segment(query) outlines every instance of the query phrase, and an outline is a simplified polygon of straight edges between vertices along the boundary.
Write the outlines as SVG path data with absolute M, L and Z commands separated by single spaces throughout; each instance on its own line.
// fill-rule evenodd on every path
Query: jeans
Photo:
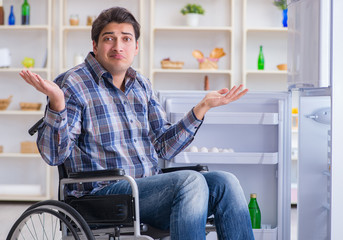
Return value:
M 242 189 L 236 177 L 232 174 L 227 172 L 219 171 L 200 173 L 193 171 L 178 171 L 169 173 L 161 174 L 139 179 L 136 179 L 139 191 L 139 195 L 140 213 L 141 221 L 154 227 L 164 230 L 170 229 L 171 240 L 199 240 L 206 239 L 205 232 L 205 228 L 207 217 L 214 214 L 215 223 L 218 239 L 243 240 L 247 240 L 254 239 L 247 203 Z M 131 194 L 131 188 L 128 182 L 121 181 L 107 186 L 96 193 L 98 195 L 121 194 Z

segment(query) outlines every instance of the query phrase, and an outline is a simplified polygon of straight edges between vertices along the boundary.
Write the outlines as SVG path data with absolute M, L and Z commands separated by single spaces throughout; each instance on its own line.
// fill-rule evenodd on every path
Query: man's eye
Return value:
M 106 41 L 113 41 L 113 38 L 111 37 L 107 37 L 103 39 Z
M 124 40 L 128 42 L 129 41 L 131 41 L 131 38 L 129 37 L 125 37 Z

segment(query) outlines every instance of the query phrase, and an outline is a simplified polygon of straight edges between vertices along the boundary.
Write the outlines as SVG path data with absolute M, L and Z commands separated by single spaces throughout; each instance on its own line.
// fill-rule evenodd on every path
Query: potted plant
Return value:
M 204 14 L 205 12 L 201 5 L 193 4 L 188 4 L 182 8 L 181 11 L 182 14 L 187 16 L 187 24 L 190 26 L 197 26 L 199 22 L 199 16 Z
M 281 9 L 283 12 L 283 19 L 282 24 L 283 22 L 283 27 L 287 27 L 288 25 L 287 20 L 288 22 L 288 14 L 287 16 L 288 11 L 287 0 L 274 0 L 274 5 Z

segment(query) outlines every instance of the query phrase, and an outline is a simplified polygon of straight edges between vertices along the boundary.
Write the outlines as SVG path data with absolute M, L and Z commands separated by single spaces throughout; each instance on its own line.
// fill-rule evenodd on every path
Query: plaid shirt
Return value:
M 166 121 L 166 115 L 153 91 L 149 80 L 137 73 L 132 68 L 128 69 L 125 79 L 125 93 L 112 84 L 112 76 L 96 60 L 93 53 L 89 53 L 85 60 L 85 62 L 58 76 L 55 81 L 61 88 L 65 94 L 66 108 L 61 112 L 55 112 L 47 106 L 43 124 L 39 127 L 37 143 L 43 159 L 50 165 L 58 165 L 64 163 L 67 171 L 74 172 L 98 170 L 104 169 L 121 168 L 129 175 L 136 178 L 151 176 L 159 173 L 158 158 L 169 160 L 189 145 L 202 122 L 197 120 L 192 110 L 180 121 L 172 125 Z M 94 183 L 84 187 L 74 186 L 73 195 L 82 195 L 91 191 L 95 192 L 108 183 Z

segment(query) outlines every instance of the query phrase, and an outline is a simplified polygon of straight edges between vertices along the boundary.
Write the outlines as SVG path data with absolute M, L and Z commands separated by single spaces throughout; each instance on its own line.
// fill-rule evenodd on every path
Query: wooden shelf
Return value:
M 263 32 L 261 33 L 270 32 L 282 32 L 287 33 L 288 29 L 289 28 L 277 27 L 261 27 L 259 28 L 246 28 L 246 32 Z
M 43 116 L 44 115 L 44 111 L 29 111 L 13 110 L 2 110 L 4 111 L 0 111 L 0 115 L 39 115 Z
M 249 74 L 253 75 L 252 74 L 260 75 L 269 74 L 286 75 L 287 75 L 287 70 L 247 70 L 246 72 L 247 76 Z
M 50 30 L 50 26 L 48 25 L 2 25 L 4 26 L 0 26 L 0 30 L 9 30 L 11 31 L 16 30 L 20 31 L 18 30 L 44 30 L 48 31 Z
M 41 155 L 40 154 L 36 154 L 32 153 L 32 154 L 14 153 L 0 153 L 0 159 L 3 158 L 41 158 Z
M 153 27 L 153 31 L 232 31 L 232 27 L 221 26 L 201 27 L 197 27 L 179 26 L 162 26 L 160 27 Z
M 207 73 L 216 74 L 231 74 L 231 70 L 212 70 L 194 69 L 159 69 L 157 68 L 152 70 L 155 73 L 180 73 L 199 74 Z
M 11 73 L 16 73 L 20 74 L 18 73 L 26 68 L 22 67 L 24 68 L 16 68 L 18 67 L 13 68 L 9 67 L 11 68 L 0 68 L 0 74 L 1 72 L 6 73 L 6 72 Z M 47 68 L 29 68 L 31 69 L 27 69 L 33 72 L 40 73 L 40 72 L 47 73 L 51 71 Z
M 38 201 L 42 201 L 46 200 L 51 199 L 51 197 L 46 195 L 0 195 L 0 200 L 3 201 L 34 201 L 34 202 Z

